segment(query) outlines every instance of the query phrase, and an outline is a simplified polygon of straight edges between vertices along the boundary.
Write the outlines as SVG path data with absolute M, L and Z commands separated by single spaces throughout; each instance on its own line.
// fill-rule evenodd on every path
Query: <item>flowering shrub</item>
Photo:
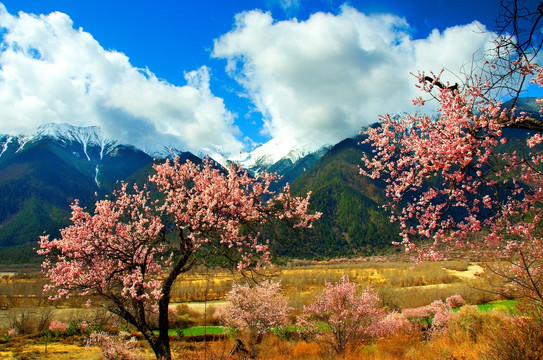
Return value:
M 4 341 L 10 340 L 13 337 L 17 335 L 17 330 L 13 328 L 11 329 L 9 329 L 8 332 L 3 334 L 3 336 L 2 336 Z
M 90 347 L 97 346 L 101 348 L 102 354 L 107 360 L 141 360 L 148 359 L 144 356 L 136 353 L 138 346 L 138 341 L 127 332 L 121 332 L 116 336 L 103 332 L 92 332 L 86 341 L 86 346 Z
M 402 314 L 412 322 L 416 326 L 421 326 L 423 321 L 426 327 L 434 334 L 446 331 L 449 322 L 453 316 L 452 308 L 462 305 L 464 301 L 461 295 L 453 295 L 445 300 L 445 303 L 441 300 L 437 300 L 428 305 L 415 308 L 403 309 Z
M 393 311 L 382 318 L 374 328 L 374 336 L 381 338 L 385 338 L 399 333 L 408 334 L 414 332 L 415 328 L 406 316 L 402 313 L 395 311 Z
M 340 354 L 344 353 L 347 347 L 371 338 L 380 336 L 383 332 L 380 326 L 380 321 L 384 316 L 384 312 L 379 307 L 379 298 L 372 288 L 367 287 L 360 295 L 356 295 L 357 285 L 345 275 L 339 282 L 332 284 L 327 282 L 321 295 L 317 297 L 313 303 L 303 308 L 303 314 L 297 323 L 307 332 L 315 336 L 316 340 L 332 347 L 336 353 Z M 324 328 L 319 326 L 324 323 Z
M 79 328 L 81 332 L 85 333 L 90 328 L 90 324 L 86 321 L 83 321 L 79 323 Z
M 51 321 L 48 328 L 50 331 L 56 334 L 65 333 L 69 326 L 69 324 L 59 321 Z
M 228 304 L 217 311 L 218 315 L 226 325 L 234 328 L 248 331 L 250 344 L 255 345 L 260 343 L 264 334 L 269 331 L 274 327 L 284 325 L 288 323 L 288 315 L 292 310 L 288 304 L 287 300 L 280 292 L 280 286 L 279 282 L 265 281 L 258 286 L 250 287 L 249 284 L 241 285 L 233 283 L 232 289 L 227 295 Z
M 451 308 L 457 308 L 463 305 L 465 302 L 461 295 L 457 294 L 458 295 L 449 296 L 451 297 L 446 298 L 446 305 L 450 307 Z

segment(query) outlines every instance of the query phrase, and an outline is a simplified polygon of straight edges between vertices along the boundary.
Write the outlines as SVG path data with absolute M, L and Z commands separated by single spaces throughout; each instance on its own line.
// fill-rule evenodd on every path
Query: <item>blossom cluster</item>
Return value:
M 274 194 L 270 189 L 270 185 L 277 179 L 275 175 L 263 172 L 256 179 L 235 164 L 231 165 L 227 172 L 216 167 L 212 161 L 206 158 L 201 166 L 189 161 L 182 163 L 177 159 L 153 166 L 156 172 L 150 179 L 165 196 L 165 201 L 159 210 L 174 216 L 177 227 L 187 232 L 187 237 L 196 249 L 203 244 L 209 243 L 236 249 L 242 257 L 237 266 L 241 270 L 252 263 L 255 255 L 259 255 L 258 265 L 268 263 L 270 258 L 268 242 L 260 238 L 260 233 L 246 233 L 241 230 L 241 225 L 248 224 L 261 225 L 273 218 L 288 218 L 297 220 L 295 227 L 310 227 L 313 221 L 320 217 L 320 213 L 310 214 L 308 210 L 310 192 L 306 198 L 291 197 L 288 183 L 280 194 Z
M 92 347 L 96 346 L 101 348 L 102 354 L 107 360 L 139 360 L 148 359 L 143 355 L 137 353 L 138 345 L 137 339 L 126 332 L 121 332 L 117 335 L 112 335 L 105 332 L 92 332 L 87 339 L 86 342 L 86 347 Z
M 365 338 L 370 338 L 382 331 L 378 328 L 380 319 L 384 316 L 384 312 L 379 306 L 379 298 L 373 289 L 368 287 L 361 294 L 357 294 L 357 285 L 345 275 L 340 281 L 334 284 L 327 282 L 323 291 L 311 304 L 303 307 L 303 316 L 298 320 L 298 324 L 308 332 L 314 334 L 317 340 L 330 344 L 337 353 L 343 353 L 348 344 L 364 341 Z M 324 324 L 329 331 L 320 331 L 319 324 Z
M 127 190 L 127 185 L 123 184 L 121 189 L 115 192 L 113 200 L 106 199 L 97 202 L 92 216 L 76 202 L 72 206 L 72 225 L 62 230 L 60 239 L 50 240 L 48 236 L 42 236 L 39 243 L 41 248 L 38 252 L 43 255 L 51 255 L 60 250 L 60 255 L 47 257 L 42 266 L 50 282 L 43 290 L 55 292 L 51 299 L 57 299 L 64 296 L 68 297 L 73 290 L 81 295 L 86 295 L 90 293 L 104 294 L 121 288 L 121 296 L 154 303 L 161 295 L 159 289 L 160 282 L 157 278 L 164 274 L 164 266 L 169 263 L 156 261 L 158 257 L 164 255 L 165 247 L 157 242 L 163 227 L 160 217 L 152 212 L 149 193 L 145 190 L 139 190 L 135 185 L 131 194 Z
M 65 333 L 69 326 L 69 324 L 64 322 L 58 321 L 51 321 L 49 325 L 48 329 L 53 332 L 56 332 Z
M 251 342 L 256 344 L 260 342 L 264 334 L 272 328 L 287 324 L 289 315 L 293 309 L 288 304 L 287 298 L 282 295 L 280 291 L 280 283 L 271 281 L 264 281 L 260 284 L 252 287 L 247 284 L 242 285 L 234 283 L 231 290 L 227 295 L 228 304 L 220 309 L 217 314 L 222 320 L 225 325 L 238 329 L 248 330 Z
M 448 323 L 452 317 L 453 313 L 453 308 L 461 307 L 464 303 L 464 300 L 461 295 L 454 295 L 447 298 L 445 301 L 437 300 L 428 305 L 415 308 L 410 308 L 402 310 L 402 314 L 405 318 L 409 319 L 412 324 L 420 324 L 425 323 L 434 334 L 444 331 L 447 327 Z
M 403 117 L 382 116 L 380 126 L 367 129 L 365 142 L 373 145 L 373 156 L 364 155 L 362 174 L 375 178 L 382 177 L 387 184 L 387 195 L 391 200 L 388 208 L 391 212 L 391 220 L 399 222 L 404 243 L 407 250 L 414 249 L 413 239 L 419 237 L 432 238 L 437 243 L 442 242 L 463 243 L 470 235 L 489 228 L 486 243 L 495 246 L 500 245 L 512 238 L 522 238 L 524 242 L 533 242 L 534 227 L 543 217 L 541 203 L 543 196 L 543 153 L 538 146 L 543 139 L 540 133 L 527 134 L 525 147 L 532 150 L 523 154 L 510 146 L 504 128 L 519 127 L 531 120 L 525 113 L 516 114 L 515 109 L 504 108 L 499 101 L 494 101 L 487 96 L 492 85 L 480 77 L 474 76 L 471 83 L 465 85 L 461 91 L 444 85 L 435 92 L 441 74 L 426 75 L 420 72 L 417 77 L 421 91 L 435 96 L 439 103 L 437 117 L 416 114 Z M 532 64 L 525 70 L 535 76 L 533 82 L 543 86 L 543 69 Z M 431 256 L 438 257 L 438 252 L 430 252 Z

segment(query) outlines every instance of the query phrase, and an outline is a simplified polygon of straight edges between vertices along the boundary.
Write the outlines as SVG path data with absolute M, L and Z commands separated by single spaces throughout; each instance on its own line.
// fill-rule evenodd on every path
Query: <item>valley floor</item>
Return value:
M 270 334 L 265 337 L 263 343 L 254 350 L 260 359 L 467 359 L 520 359 L 524 350 L 539 353 L 543 359 L 543 338 L 537 324 L 526 318 L 519 322 L 509 315 L 514 302 L 506 305 L 489 305 L 501 311 L 482 311 L 471 305 L 453 315 L 471 323 L 473 328 L 451 327 L 445 333 L 431 334 L 424 330 L 406 334 L 399 334 L 358 344 L 341 356 L 332 353 L 328 347 L 316 340 L 302 340 L 296 333 Z M 335 282 L 345 274 L 358 284 L 370 284 L 375 288 L 386 309 L 398 309 L 422 306 L 455 294 L 461 294 L 468 304 L 478 305 L 494 300 L 494 295 L 477 289 L 484 286 L 478 274 L 485 270 L 478 264 L 461 261 L 423 264 L 413 268 L 413 263 L 386 261 L 356 261 L 347 260 L 328 262 L 302 262 L 272 269 L 267 275 L 281 282 L 284 294 L 290 299 L 291 306 L 298 312 L 322 290 L 325 282 Z M 45 336 L 43 330 L 54 320 L 68 323 L 72 320 L 84 320 L 93 323 L 101 322 L 101 329 L 115 333 L 123 324 L 98 307 L 84 308 L 82 299 L 74 299 L 72 303 L 51 303 L 39 297 L 42 279 L 6 273 L 0 280 L 0 305 L 0 359 L 60 359 L 96 360 L 103 358 L 98 347 L 84 347 L 85 335 L 67 335 L 63 333 Z M 189 274 L 178 282 L 175 297 L 178 302 L 171 305 L 185 319 L 190 319 L 186 326 L 201 325 L 204 321 L 213 322 L 213 312 L 225 304 L 222 295 L 229 290 L 233 281 L 240 281 L 225 272 L 205 272 Z M 174 332 L 170 335 L 173 355 L 177 359 L 242 359 L 240 355 L 228 356 L 235 343 L 235 338 L 209 336 L 205 342 L 201 336 L 180 338 Z M 146 343 L 140 339 L 138 345 L 140 358 L 155 358 Z M 504 349 L 496 349 L 498 342 L 521 352 L 507 355 Z M 211 294 L 212 301 L 181 301 L 188 299 L 202 300 L 202 295 Z M 497 351 L 511 357 L 493 357 Z M 24 331 L 8 332 L 19 326 Z M 242 332 L 237 338 L 245 339 Z

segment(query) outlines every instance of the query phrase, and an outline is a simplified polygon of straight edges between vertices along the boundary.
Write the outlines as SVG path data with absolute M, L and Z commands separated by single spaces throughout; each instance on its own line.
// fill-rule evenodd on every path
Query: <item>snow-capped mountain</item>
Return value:
M 128 152 L 133 154 L 142 153 L 138 157 L 142 157 L 143 153 L 134 147 L 119 144 L 114 140 L 103 137 L 99 127 L 95 126 L 83 127 L 66 124 L 46 124 L 39 127 L 34 134 L 16 136 L 0 135 L 0 162 L 5 163 L 36 147 L 48 147 L 55 150 L 54 154 L 71 163 L 81 171 L 92 174 L 95 184 L 100 187 L 101 180 L 106 180 L 103 175 L 107 178 L 110 174 L 101 174 L 105 164 L 111 161 L 110 157 L 118 157 L 120 152 Z M 121 168 L 126 165 L 116 164 Z M 146 154 L 144 159 L 148 161 Z
M 276 139 L 272 139 L 266 143 L 259 146 L 249 152 L 240 154 L 239 158 L 229 159 L 239 163 L 248 170 L 253 173 L 258 173 L 262 171 L 267 171 L 278 172 L 282 174 L 290 167 L 298 163 L 308 156 L 316 158 L 315 161 L 323 155 L 327 150 L 331 148 L 331 145 L 320 146 L 311 144 L 309 145 L 300 145 L 285 143 Z
M 110 152 L 116 150 L 116 141 L 103 138 L 100 131 L 99 127 L 94 126 L 86 127 L 82 127 L 65 124 L 55 124 L 51 123 L 40 126 L 34 134 L 29 136 L 0 136 L 0 157 L 10 157 L 25 150 L 26 147 L 34 145 L 40 142 L 49 140 L 66 149 L 75 157 L 85 159 L 92 164 L 94 171 L 94 181 L 100 187 L 99 174 L 101 163 L 105 156 Z
M 74 151 L 74 156 L 83 156 L 89 161 L 91 161 L 91 155 L 88 150 L 91 148 L 98 149 L 98 155 L 100 159 L 106 154 L 114 148 L 117 144 L 115 140 L 107 139 L 101 136 L 100 128 L 96 126 L 84 127 L 75 126 L 67 124 L 55 124 L 52 123 L 39 126 L 34 135 L 22 135 L 16 136 L 0 135 L 0 156 L 9 153 L 8 149 L 14 150 L 15 153 L 22 151 L 28 144 L 34 143 L 46 139 L 50 139 L 65 147 L 72 146 L 79 146 L 79 151 Z
M 26 247 L 25 254 L 30 258 L 38 236 L 44 233 L 50 234 L 54 237 L 58 236 L 58 230 L 68 224 L 70 205 L 76 198 L 82 206 L 92 206 L 97 198 L 109 193 L 118 186 L 117 181 L 129 180 L 140 182 L 145 181 L 153 160 L 149 155 L 131 146 L 122 145 L 112 140 L 104 138 L 97 127 L 80 127 L 63 124 L 49 124 L 41 127 L 31 136 L 18 136 L 0 135 L 0 248 L 16 245 Z M 9 256 L 0 253 L 0 260 L 10 261 Z
M 130 147 L 129 145 L 120 145 L 116 140 L 105 138 L 102 134 L 100 128 L 96 126 L 83 127 L 66 124 L 47 124 L 39 127 L 33 136 L 14 136 L 0 135 L 0 157 L 19 152 L 30 144 L 45 139 L 53 140 L 63 147 L 70 147 L 73 155 L 96 163 L 96 171 L 99 172 L 99 162 L 109 153 L 116 150 L 119 146 Z M 332 145 L 300 145 L 287 143 L 273 139 L 257 147 L 251 151 L 232 157 L 225 155 L 220 147 L 203 148 L 196 154 L 201 158 L 209 156 L 224 167 L 230 162 L 237 162 L 252 173 L 258 173 L 265 170 L 282 173 L 309 156 L 317 161 Z M 185 150 L 164 146 L 162 151 L 142 149 L 138 149 L 152 157 L 163 158 L 184 154 Z
M 105 154 L 113 149 L 117 143 L 115 140 L 104 138 L 101 134 L 101 129 L 97 126 L 91 126 L 85 127 L 75 126 L 63 123 L 64 124 L 47 124 L 39 127 L 34 138 L 39 138 L 48 137 L 56 140 L 63 144 L 68 145 L 75 143 L 80 144 L 84 155 L 90 161 L 91 159 L 87 149 L 91 147 L 98 148 L 100 149 L 99 154 L 101 160 Z

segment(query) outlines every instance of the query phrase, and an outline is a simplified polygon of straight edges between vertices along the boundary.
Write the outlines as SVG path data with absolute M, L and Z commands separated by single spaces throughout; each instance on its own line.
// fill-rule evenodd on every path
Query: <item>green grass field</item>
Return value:
M 497 301 L 493 301 L 485 304 L 481 304 L 477 306 L 480 311 L 487 312 L 491 310 L 496 310 L 508 312 L 512 314 L 513 312 L 514 314 L 514 308 L 516 304 L 516 300 L 501 300 Z
M 184 336 L 198 336 L 206 334 L 217 335 L 225 334 L 226 330 L 221 326 L 196 326 L 189 328 L 183 329 Z M 174 329 L 169 329 L 168 335 L 173 336 L 177 336 L 177 331 Z M 158 330 L 154 332 L 158 334 Z
M 510 314 L 514 314 L 515 312 L 516 300 L 499 300 L 495 301 L 492 301 L 484 304 L 476 305 L 480 312 L 487 312 L 492 310 L 496 310 L 506 312 Z M 461 308 L 456 308 L 452 310 L 457 313 Z

